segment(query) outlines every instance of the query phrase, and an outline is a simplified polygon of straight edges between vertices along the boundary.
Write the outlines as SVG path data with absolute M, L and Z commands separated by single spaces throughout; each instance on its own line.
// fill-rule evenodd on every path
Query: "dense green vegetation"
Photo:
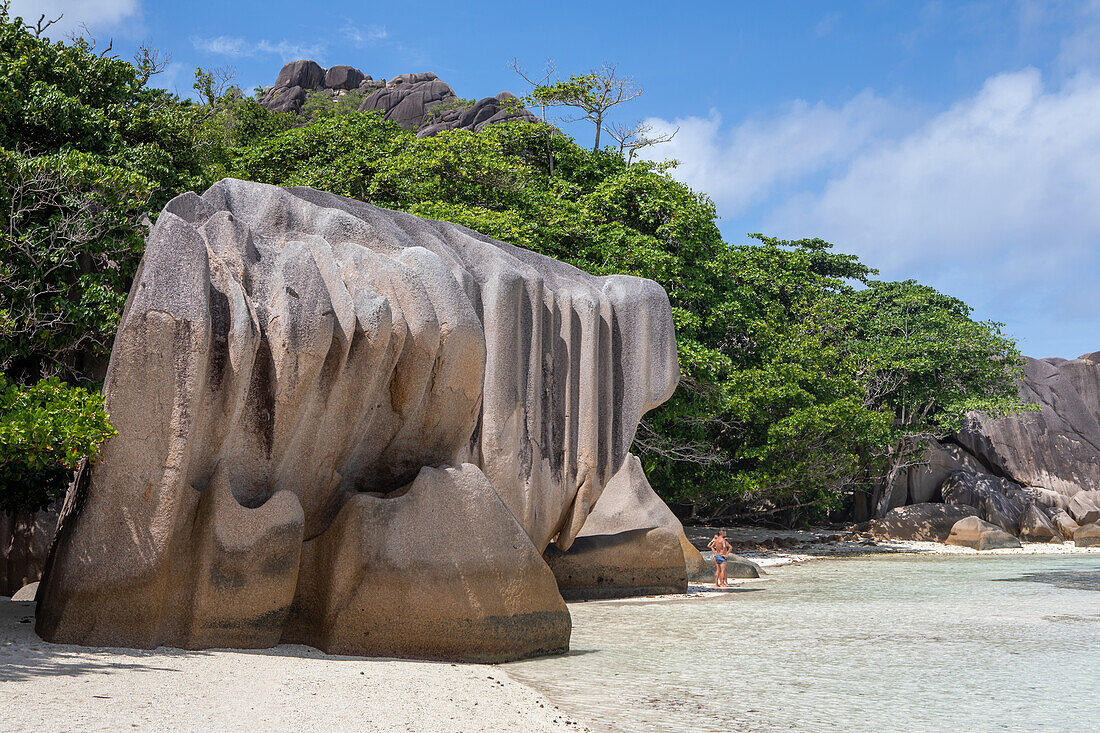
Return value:
M 596 274 L 625 273 L 653 278 L 667 290 L 673 305 L 683 382 L 672 401 L 645 418 L 635 445 L 657 490 L 670 500 L 692 502 L 700 513 L 749 512 L 786 522 L 803 521 L 842 508 L 848 497 L 874 492 L 929 439 L 950 433 L 967 410 L 1014 410 L 1019 354 L 994 323 L 974 322 L 965 304 L 916 283 L 874 283 L 872 270 L 820 240 L 782 242 L 758 235 L 756 245 L 730 246 L 722 240 L 711 200 L 673 180 L 669 164 L 628 163 L 612 148 L 585 149 L 543 123 L 510 122 L 475 133 L 460 129 L 421 139 L 374 114 L 350 111 L 351 104 L 311 97 L 308 115 L 276 114 L 232 90 L 221 95 L 206 72 L 196 74 L 197 103 L 147 87 L 151 67 L 99 56 L 87 43 L 49 43 L 0 13 L 0 334 L 0 368 L 12 382 L 0 407 L 0 425 L 23 426 L 0 434 L 0 508 L 36 506 L 57 490 L 75 454 L 93 455 L 110 426 L 94 419 L 95 397 L 42 379 L 56 374 L 75 384 L 96 384 L 142 247 L 145 224 L 170 197 L 229 175 L 281 185 L 306 185 L 431 218 L 447 220 L 565 261 Z M 55 473 L 35 499 L 20 483 L 51 469 Z M 55 425 L 26 438 L 27 416 Z

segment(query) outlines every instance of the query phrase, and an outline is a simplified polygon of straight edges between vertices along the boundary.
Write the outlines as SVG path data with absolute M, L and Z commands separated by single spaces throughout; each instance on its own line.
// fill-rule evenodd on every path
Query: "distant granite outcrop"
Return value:
M 1078 528 L 1100 522 L 1100 351 L 1071 360 L 1026 358 L 1020 394 L 1023 399 L 1038 406 L 1038 410 L 996 419 L 974 413 L 959 434 L 928 448 L 926 465 L 910 468 L 885 492 L 875 510 L 880 519 L 872 523 L 878 533 L 903 538 L 908 515 L 917 516 L 911 507 L 939 503 L 972 508 L 982 520 L 1025 539 L 1073 540 Z
M 517 97 L 506 91 L 469 104 L 460 98 L 451 87 L 431 72 L 398 75 L 389 80 L 376 80 L 354 67 L 343 65 L 334 66 L 326 70 L 313 60 L 297 60 L 284 65 L 273 85 L 260 97 L 260 103 L 269 109 L 280 112 L 300 112 L 311 93 L 330 94 L 333 98 L 349 94 L 363 97 L 358 111 L 378 111 L 404 129 L 417 132 L 418 137 L 426 137 L 444 130 L 457 129 L 481 130 L 488 125 L 511 120 L 538 121 L 536 117 L 521 106 Z

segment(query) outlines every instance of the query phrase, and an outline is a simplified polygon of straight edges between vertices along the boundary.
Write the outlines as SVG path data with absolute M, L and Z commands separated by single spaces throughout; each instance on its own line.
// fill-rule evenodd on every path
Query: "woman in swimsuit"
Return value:
M 719 533 L 714 535 L 708 546 L 714 553 L 714 558 L 716 566 L 715 583 L 716 588 L 729 585 L 726 579 L 725 566 L 726 560 L 725 556 L 728 552 L 729 545 L 724 538 L 723 533 Z

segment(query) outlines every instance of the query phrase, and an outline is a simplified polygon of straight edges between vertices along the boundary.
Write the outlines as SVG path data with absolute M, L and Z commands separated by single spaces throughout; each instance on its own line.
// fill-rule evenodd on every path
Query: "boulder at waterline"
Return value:
M 1080 526 L 1074 533 L 1073 539 L 1076 547 L 1100 547 L 1100 525 L 1093 523 Z
M 686 593 L 687 583 L 682 550 L 674 534 L 662 528 L 632 530 L 609 535 L 578 536 L 567 553 L 552 545 L 543 554 L 557 580 L 559 592 L 567 600 L 578 600 Z
M 1058 530 L 1061 537 L 1065 540 L 1072 540 L 1075 532 L 1079 526 L 1075 520 L 1065 511 L 1056 511 L 1051 518 L 1051 521 Z
M 979 509 L 966 505 L 924 503 L 900 507 L 890 510 L 885 517 L 870 521 L 868 530 L 876 540 L 922 541 L 944 542 L 950 534 L 953 526 L 963 518 L 977 515 Z
M 681 523 L 648 482 L 638 458 L 631 453 L 608 483 L 582 527 L 573 546 L 565 554 L 548 550 L 547 560 L 557 577 L 564 596 L 569 599 L 684 592 L 688 578 L 706 570 L 707 563 L 686 538 Z M 668 569 L 678 566 L 682 569 L 679 577 Z M 585 590 L 584 583 L 591 583 L 590 593 Z
M 1067 510 L 1076 522 L 1081 525 L 1100 522 L 1100 507 L 1089 494 L 1092 492 L 1077 492 L 1070 500 Z
M 977 517 L 968 517 L 958 521 L 952 528 L 945 544 L 967 547 L 978 550 L 1017 548 L 1022 546 L 1019 540 L 998 527 Z
M 550 575 L 531 566 L 553 537 L 568 550 L 607 482 L 625 462 L 640 416 L 670 397 L 679 377 L 668 295 L 654 282 L 626 276 L 599 277 L 454 225 L 431 221 L 305 188 L 288 189 L 227 179 L 200 195 L 185 194 L 168 203 L 153 229 L 116 338 L 103 394 L 118 435 L 104 446 L 99 462 L 83 469 L 68 495 L 40 591 L 37 631 L 48 641 L 135 647 L 269 646 L 290 639 L 345 653 L 502 660 L 566 647 L 569 630 Z M 400 588 L 438 582 L 452 598 L 407 597 L 439 609 L 412 639 L 402 628 L 420 614 L 399 604 Z M 441 554 L 440 574 L 468 573 L 447 581 L 426 577 L 424 561 L 453 529 L 480 541 L 462 550 L 488 559 Z M 367 578 L 395 615 L 384 620 L 360 603 Z M 425 493 L 456 516 L 428 513 L 417 497 Z M 412 514 L 432 516 L 436 525 L 418 524 Z M 463 507 L 493 526 L 478 528 Z
M 1026 541 L 1039 542 L 1047 542 L 1055 538 L 1061 539 L 1061 534 L 1059 530 L 1047 516 L 1044 512 L 1034 505 L 1030 505 L 1024 510 L 1020 520 L 1020 538 Z

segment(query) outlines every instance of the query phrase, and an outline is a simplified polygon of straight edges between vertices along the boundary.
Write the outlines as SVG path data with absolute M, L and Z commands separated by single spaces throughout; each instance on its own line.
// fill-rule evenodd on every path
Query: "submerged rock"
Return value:
M 978 550 L 1017 548 L 1022 546 L 1019 540 L 996 526 L 977 517 L 968 517 L 958 521 L 953 527 L 945 543 L 949 545 L 963 546 Z
M 569 641 L 568 616 L 540 555 L 552 538 L 567 551 L 604 488 L 626 459 L 640 415 L 667 399 L 679 379 L 670 307 L 664 291 L 652 281 L 623 276 L 599 277 L 451 224 L 429 221 L 305 188 L 289 189 L 226 179 L 202 194 L 176 197 L 157 219 L 116 338 L 103 394 L 119 436 L 106 443 L 97 465 L 83 468 L 67 498 L 40 592 L 37 631 L 49 641 L 112 646 L 268 646 L 289 640 L 340 653 L 493 660 L 564 649 Z M 685 563 L 676 537 L 667 538 L 676 547 L 679 576 Z

